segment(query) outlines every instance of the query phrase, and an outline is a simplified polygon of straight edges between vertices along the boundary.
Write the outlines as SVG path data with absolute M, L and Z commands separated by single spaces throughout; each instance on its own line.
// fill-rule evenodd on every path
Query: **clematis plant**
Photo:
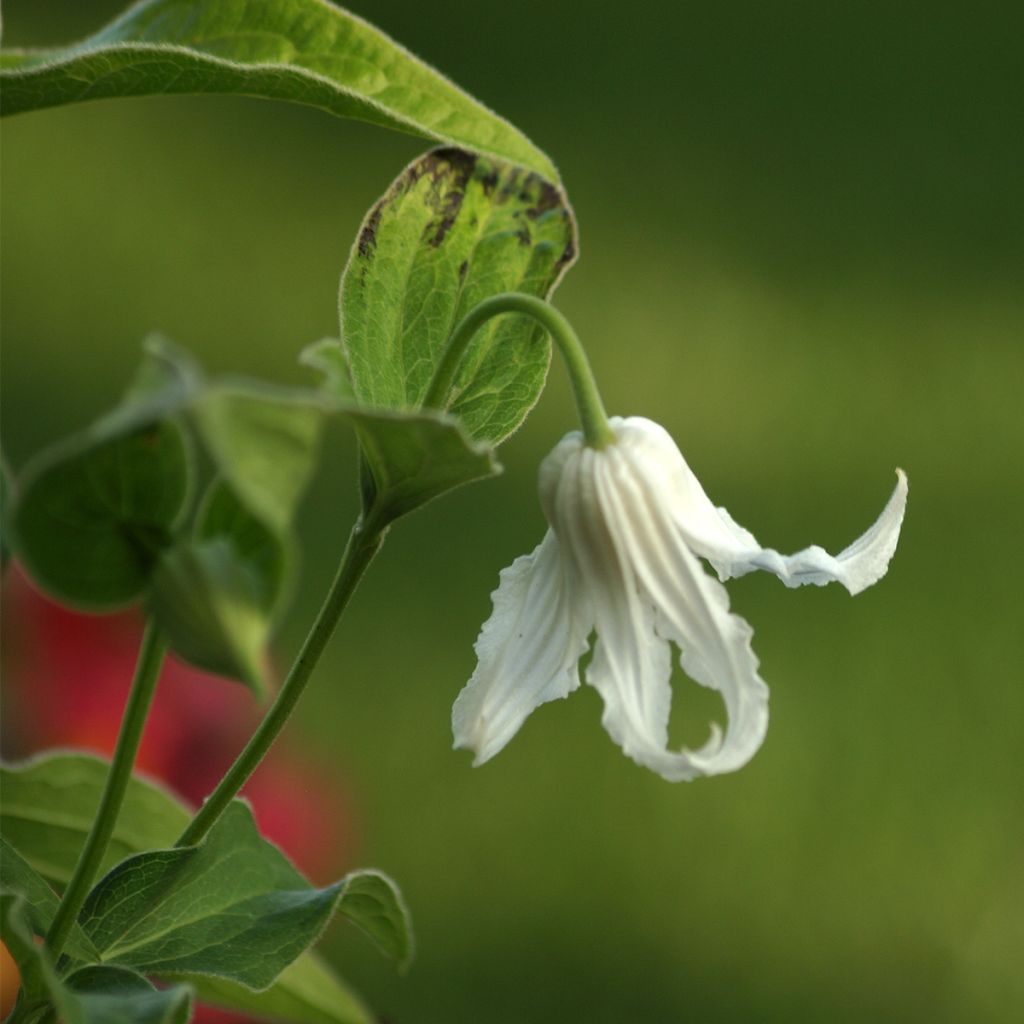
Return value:
M 569 369 L 583 430 L 561 442 L 541 467 L 541 501 L 551 527 L 538 549 L 506 570 L 477 645 L 478 668 L 454 706 L 455 741 L 486 761 L 510 740 L 532 709 L 579 686 L 578 662 L 594 629 L 599 637 L 586 678 L 605 699 L 604 725 L 629 756 L 672 780 L 738 769 L 757 751 L 767 724 L 767 690 L 750 647 L 750 626 L 730 611 L 726 591 L 700 565 L 706 558 L 724 579 L 760 567 L 791 585 L 837 581 L 855 593 L 884 575 L 897 541 L 907 491 L 904 474 L 876 525 L 835 559 L 816 547 L 788 557 L 766 548 L 711 504 L 666 432 L 648 420 L 607 418 L 583 346 L 549 298 L 578 253 L 575 219 L 552 160 L 513 127 L 366 22 L 325 0 L 227 4 L 214 0 L 142 0 L 94 35 L 66 47 L 2 53 L 0 105 L 5 116 L 94 98 L 191 92 L 240 93 L 302 103 L 421 136 L 438 145 L 404 169 L 364 218 L 342 275 L 339 336 L 302 348 L 299 360 L 319 376 L 314 386 L 208 376 L 188 352 L 158 335 L 146 340 L 139 370 L 120 403 L 9 475 L 3 463 L 3 543 L 36 586 L 66 607 L 100 615 L 138 606 L 146 622 L 111 758 L 56 751 L 4 768 L 0 932 L 21 973 L 12 1022 L 178 1024 L 189 1019 L 196 1001 L 286 1024 L 369 1024 L 373 1015 L 340 975 L 311 951 L 333 917 L 348 919 L 402 969 L 414 953 L 409 913 L 397 884 L 376 868 L 355 871 L 327 886 L 315 886 L 263 835 L 239 793 L 289 720 L 361 578 L 397 520 L 453 488 L 500 472 L 494 451 L 525 419 L 544 386 L 554 340 Z M 196 808 L 133 771 L 166 654 L 246 686 L 266 710 L 233 762 Z M 268 669 L 268 645 L 294 582 L 294 515 L 315 466 L 324 422 L 345 419 L 358 438 L 360 511 L 321 607 L 280 685 Z M 694 680 L 722 692 L 730 720 L 700 751 L 667 751 L 671 643 Z

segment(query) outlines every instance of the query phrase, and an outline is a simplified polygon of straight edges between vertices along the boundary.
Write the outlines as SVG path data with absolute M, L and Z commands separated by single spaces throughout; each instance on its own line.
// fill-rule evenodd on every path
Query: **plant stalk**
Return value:
M 133 680 L 126 705 L 110 768 L 94 822 L 43 943 L 53 959 L 57 960 L 94 882 L 114 829 L 135 761 L 166 650 L 166 643 L 153 623 L 148 622 L 142 639 Z
M 247 744 L 176 842 L 178 847 L 195 845 L 203 839 L 258 766 L 292 713 L 363 574 L 383 543 L 388 528 L 360 518 L 353 529 L 337 572 L 327 596 L 294 663 L 274 701 Z

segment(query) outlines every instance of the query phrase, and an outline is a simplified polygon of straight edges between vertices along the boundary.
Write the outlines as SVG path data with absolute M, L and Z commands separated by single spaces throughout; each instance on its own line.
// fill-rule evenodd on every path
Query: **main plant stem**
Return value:
M 177 841 L 177 846 L 191 846 L 202 840 L 258 766 L 287 721 L 306 686 L 346 606 L 363 574 L 382 545 L 387 529 L 361 518 L 353 529 L 332 585 L 296 660 L 272 705 L 243 750 Z
M 482 301 L 470 311 L 455 328 L 435 372 L 423 403 L 427 408 L 444 408 L 459 365 L 474 334 L 489 319 L 502 314 L 515 313 L 527 315 L 538 321 L 549 333 L 561 351 L 570 379 L 585 438 L 590 447 L 603 448 L 615 441 L 585 350 L 567 319 L 555 308 L 542 299 L 523 293 L 509 292 L 499 294 Z
M 146 627 L 141 643 L 134 677 L 124 713 L 113 757 L 95 820 L 46 936 L 44 944 L 54 960 L 58 958 L 91 888 L 110 840 L 130 778 L 167 645 L 151 621 Z

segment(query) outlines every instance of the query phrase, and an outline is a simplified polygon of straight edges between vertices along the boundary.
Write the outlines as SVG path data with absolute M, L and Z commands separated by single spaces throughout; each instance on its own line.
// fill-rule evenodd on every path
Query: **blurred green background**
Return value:
M 384 867 L 401 881 L 415 916 L 421 955 L 404 979 L 341 927 L 327 937 L 333 958 L 393 1024 L 596 1024 L 767 1021 L 1012 1021 L 1024 1004 L 1024 640 L 1020 572 L 1024 550 L 1024 145 L 1019 3 L 649 2 L 629 6 L 528 0 L 509 5 L 358 0 L 351 5 L 528 132 L 558 162 L 581 222 L 582 256 L 556 297 L 587 343 L 611 412 L 645 414 L 668 426 L 711 495 L 768 544 L 790 551 L 816 541 L 836 551 L 874 520 L 902 464 L 912 485 L 905 532 L 888 578 L 854 601 L 838 588 L 787 592 L 771 577 L 731 583 L 734 607 L 752 622 L 774 715 L 764 749 L 734 776 L 673 786 L 626 760 L 599 728 L 600 701 L 590 689 L 541 710 L 496 760 L 478 771 L 450 747 L 449 706 L 473 667 L 472 646 L 500 568 L 538 542 L 544 526 L 533 488 L 538 460 L 574 422 L 570 398 L 559 366 L 534 416 L 503 450 L 504 477 L 457 492 L 399 524 L 360 591 L 293 729 L 355 795 L 356 862 Z M 304 343 L 336 332 L 337 281 L 363 212 L 425 143 L 306 109 L 253 100 L 202 97 L 101 102 L 17 117 L 3 125 L 3 442 L 13 466 L 106 407 L 129 378 L 142 336 L 155 327 L 198 352 L 208 367 L 300 381 L 295 355 Z M 277 648 L 286 665 L 324 590 L 356 509 L 353 438 L 336 424 L 303 516 L 304 581 Z M 6 44 L 65 42 L 100 25 L 118 3 L 7 1 Z M 712 703 L 680 678 L 675 736 L 702 739 Z

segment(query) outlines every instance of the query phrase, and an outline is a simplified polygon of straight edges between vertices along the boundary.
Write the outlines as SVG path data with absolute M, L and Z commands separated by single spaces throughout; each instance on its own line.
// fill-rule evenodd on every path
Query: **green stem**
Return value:
M 509 292 L 496 295 L 481 302 L 471 310 L 455 328 L 432 380 L 423 404 L 430 408 L 444 408 L 459 365 L 474 334 L 488 319 L 507 313 L 517 313 L 531 316 L 542 324 L 560 349 L 568 371 L 585 438 L 590 447 L 603 448 L 615 441 L 586 353 L 571 325 L 559 311 L 542 299 L 522 293 Z
M 382 545 L 387 528 L 364 521 L 361 517 L 353 529 L 333 583 L 295 662 L 273 703 L 243 750 L 176 842 L 178 847 L 194 845 L 203 839 L 255 770 L 289 718 L 361 577 Z
M 133 768 L 167 645 L 151 621 L 147 626 L 141 642 L 134 678 L 125 709 L 109 772 L 101 798 L 96 817 L 45 939 L 45 945 L 54 960 L 58 958 L 91 888 L 110 840 Z

